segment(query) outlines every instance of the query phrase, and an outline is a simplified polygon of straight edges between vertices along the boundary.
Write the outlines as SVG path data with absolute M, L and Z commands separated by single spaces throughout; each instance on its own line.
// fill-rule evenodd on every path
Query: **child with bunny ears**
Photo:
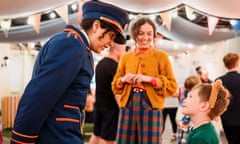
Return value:
M 193 126 L 190 131 L 187 140 L 186 144 L 219 144 L 219 138 L 214 127 L 211 122 L 213 119 L 221 115 L 227 109 L 229 102 L 229 98 L 230 94 L 227 89 L 225 89 L 222 85 L 222 84 L 221 80 L 217 80 L 215 83 L 211 84 L 202 83 L 197 85 L 189 92 L 187 97 L 184 101 L 182 106 L 183 114 L 190 116 Z

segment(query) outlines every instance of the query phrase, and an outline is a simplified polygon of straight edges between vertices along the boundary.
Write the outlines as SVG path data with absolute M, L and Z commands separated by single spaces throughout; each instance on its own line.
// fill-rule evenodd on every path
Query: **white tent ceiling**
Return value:
M 57 7 L 73 1 L 74 0 L 0 0 L 0 18 L 13 18 L 22 17 L 26 17 L 33 14 L 38 13 L 56 8 Z
M 166 11 L 174 8 L 182 4 L 185 4 L 193 8 L 206 14 L 228 19 L 230 18 L 239 19 L 240 17 L 240 11 L 239 7 L 240 1 L 232 0 L 210 0 L 212 1 L 206 0 L 142 0 L 101 0 L 119 6 L 129 11 L 139 13 L 137 12 L 146 13 L 154 13 Z M 190 22 L 180 17 L 175 17 L 172 22 L 172 27 L 170 33 L 165 27 L 159 26 L 158 31 L 165 36 L 175 41 L 184 42 L 182 43 L 202 44 L 211 43 L 232 38 L 235 36 L 231 30 L 225 31 L 218 30 L 214 31 L 212 36 L 208 36 L 208 29 L 197 25 Z M 11 18 L 26 17 L 30 15 L 42 12 L 53 9 L 57 7 L 78 0 L 42 0 L 38 1 L 28 0 L 23 0 L 19 1 L 13 0 L 0 0 L 0 19 L 7 18 Z M 64 21 L 59 18 L 58 19 L 46 21 L 40 24 L 40 34 L 36 33 L 32 26 L 28 25 L 16 27 L 11 27 L 7 39 L 0 29 L 0 42 L 19 42 L 36 41 L 40 40 L 45 39 L 60 31 L 65 25 Z M 77 15 L 74 14 L 69 17 L 70 24 L 71 23 L 77 24 Z
M 159 12 L 168 10 L 173 8 L 181 4 L 185 4 L 191 7 L 208 14 L 220 17 L 233 18 L 240 18 L 240 11 L 239 7 L 240 1 L 236 0 L 185 0 L 101 0 L 103 1 L 118 5 L 121 7 L 134 12 L 138 12 L 143 13 L 141 12 L 150 13 Z
M 133 12 L 140 12 L 140 13 L 144 12 L 146 13 L 159 12 L 171 9 L 181 4 L 185 4 L 203 12 L 216 16 L 230 18 L 240 18 L 240 8 L 239 10 L 240 1 L 236 0 L 100 0 L 114 4 Z M 0 18 L 14 18 L 23 16 L 27 16 L 32 14 L 37 13 L 55 8 L 66 3 L 78 0 L 0 0 Z

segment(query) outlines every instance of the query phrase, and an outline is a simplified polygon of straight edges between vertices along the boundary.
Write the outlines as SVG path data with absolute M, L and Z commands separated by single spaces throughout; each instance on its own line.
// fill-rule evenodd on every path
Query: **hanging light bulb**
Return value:
M 52 19 L 56 18 L 56 13 L 55 12 L 51 12 L 49 15 L 50 18 Z
M 75 3 L 71 5 L 71 9 L 74 11 L 76 11 L 78 7 L 76 3 Z

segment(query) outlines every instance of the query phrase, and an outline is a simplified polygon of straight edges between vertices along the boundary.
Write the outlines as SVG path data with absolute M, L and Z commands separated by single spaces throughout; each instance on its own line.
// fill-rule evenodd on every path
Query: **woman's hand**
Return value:
M 151 81 L 152 77 L 145 75 L 141 74 L 137 74 L 127 73 L 127 74 L 120 79 L 120 80 L 122 83 L 137 84 L 145 82 L 150 83 L 151 83 Z
M 133 78 L 133 82 L 136 83 L 141 83 L 145 82 L 150 83 L 152 78 L 152 77 L 141 74 L 135 74 Z
M 127 74 L 123 76 L 120 80 L 122 83 L 127 83 L 132 84 L 133 82 L 134 84 L 133 79 L 135 76 L 135 74 L 129 73 L 127 73 Z

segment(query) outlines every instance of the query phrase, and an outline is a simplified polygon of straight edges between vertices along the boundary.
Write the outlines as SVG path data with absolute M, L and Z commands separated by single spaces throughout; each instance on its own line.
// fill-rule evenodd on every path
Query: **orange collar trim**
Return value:
M 148 47 L 150 48 L 136 48 L 135 51 L 136 54 L 145 54 L 149 55 L 153 53 L 153 47 Z

